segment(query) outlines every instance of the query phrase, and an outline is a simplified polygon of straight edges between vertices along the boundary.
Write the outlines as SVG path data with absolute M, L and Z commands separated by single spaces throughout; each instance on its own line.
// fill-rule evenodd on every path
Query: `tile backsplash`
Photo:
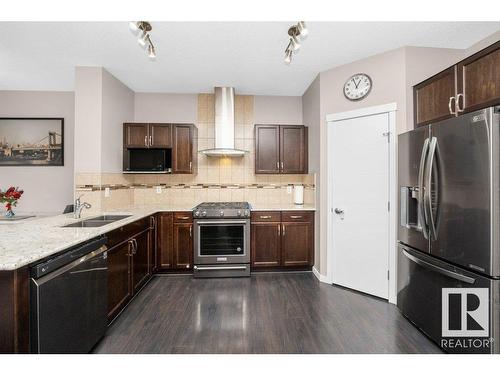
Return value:
M 238 158 L 214 158 L 198 153 L 198 173 L 194 175 L 129 175 L 118 173 L 83 173 L 75 175 L 76 194 L 85 194 L 85 200 L 93 205 L 93 210 L 107 210 L 134 205 L 165 204 L 176 204 L 193 206 L 204 201 L 248 201 L 252 204 L 265 205 L 293 204 L 293 194 L 289 193 L 288 185 L 304 185 L 304 203 L 314 205 L 315 175 L 255 175 L 254 170 L 254 97 L 246 95 L 235 95 L 235 148 L 249 151 L 245 156 Z M 198 119 L 196 125 L 198 129 L 198 150 L 214 147 L 214 127 L 215 119 L 213 94 L 198 94 Z M 109 189 L 109 197 L 105 197 L 105 188 Z

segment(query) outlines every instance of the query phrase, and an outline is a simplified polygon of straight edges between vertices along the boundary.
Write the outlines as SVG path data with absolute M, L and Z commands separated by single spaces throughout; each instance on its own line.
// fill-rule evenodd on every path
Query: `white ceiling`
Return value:
M 406 45 L 464 49 L 500 29 L 500 22 L 414 22 L 408 23 L 308 22 L 309 35 L 289 67 L 282 62 L 287 41 L 287 29 L 294 22 L 153 22 L 152 38 L 158 54 L 156 61 L 150 61 L 128 29 L 128 22 L 26 23 L 0 22 L 0 89 L 21 90 L 73 90 L 74 66 L 102 66 L 135 91 L 185 93 L 211 92 L 216 85 L 234 86 L 239 94 L 284 95 L 302 95 L 317 73 L 352 61 Z

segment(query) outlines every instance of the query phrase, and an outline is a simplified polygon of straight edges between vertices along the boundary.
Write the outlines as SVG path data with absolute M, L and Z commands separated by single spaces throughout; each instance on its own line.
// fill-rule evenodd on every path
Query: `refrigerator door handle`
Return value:
M 417 264 L 423 267 L 439 273 L 448 277 L 470 284 L 475 284 L 475 279 L 471 277 L 462 274 L 446 269 L 440 267 L 424 260 L 417 257 L 409 253 L 403 249 L 402 251 L 405 256 L 412 261 Z
M 424 207 L 423 203 L 424 199 L 424 176 L 425 164 L 427 153 L 429 146 L 429 138 L 426 138 L 423 146 L 420 161 L 418 177 L 418 194 L 417 198 L 418 202 L 418 223 L 421 228 L 422 233 L 425 239 L 428 239 L 427 225 L 425 215 Z
M 432 136 L 429 146 L 429 152 L 427 162 L 425 181 L 424 203 L 425 205 L 426 221 L 428 224 L 429 230 L 428 234 L 431 240 L 437 240 L 437 232 L 435 220 L 433 212 L 432 193 L 431 186 L 432 182 L 432 178 L 437 147 L 437 138 Z M 436 184 L 436 195 L 438 198 L 438 184 Z

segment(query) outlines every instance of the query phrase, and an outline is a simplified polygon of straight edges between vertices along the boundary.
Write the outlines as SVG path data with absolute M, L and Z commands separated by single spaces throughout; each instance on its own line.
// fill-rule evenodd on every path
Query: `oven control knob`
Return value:
M 250 216 L 249 215 L 249 210 L 245 210 L 244 215 L 246 217 Z
M 198 217 L 200 214 L 199 210 L 197 210 L 194 212 L 194 216 Z
M 220 215 L 221 217 L 224 216 L 224 211 L 222 210 L 220 210 Z
M 205 217 L 207 215 L 206 211 L 202 211 L 201 214 L 201 216 Z
M 237 212 L 237 216 L 240 217 L 242 215 L 241 210 L 238 210 Z

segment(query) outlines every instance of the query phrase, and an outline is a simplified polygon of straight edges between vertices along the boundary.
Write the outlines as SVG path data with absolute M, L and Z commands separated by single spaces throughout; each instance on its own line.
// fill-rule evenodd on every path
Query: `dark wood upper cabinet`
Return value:
M 173 228 L 173 256 L 174 260 L 175 268 L 186 269 L 191 269 L 193 260 L 193 223 L 174 223 Z
M 494 44 L 464 60 L 458 64 L 457 73 L 458 93 L 464 95 L 457 97 L 458 102 L 457 104 L 459 112 L 468 112 L 483 108 L 500 104 L 500 40 Z
M 131 275 L 130 275 L 132 251 L 132 242 L 128 241 L 120 244 L 108 250 L 108 321 L 111 321 L 123 308 L 128 302 L 132 296 Z
M 308 148 L 307 127 L 300 125 L 255 125 L 255 174 L 275 174 L 279 173 L 286 174 L 303 174 L 308 173 Z
M 151 136 L 150 143 L 150 147 L 155 148 L 172 148 L 172 124 L 155 123 L 151 123 L 149 126 L 150 138 Z
M 422 126 L 437 121 L 443 120 L 455 116 L 455 100 L 456 90 L 455 77 L 456 67 L 452 67 L 444 71 L 415 86 L 414 89 L 414 114 L 416 126 Z M 452 110 L 449 109 L 451 105 Z
M 197 162 L 197 130 L 195 126 L 191 124 L 173 124 L 173 141 L 172 164 L 172 173 L 187 174 L 196 173 Z
M 251 263 L 252 267 L 273 267 L 280 266 L 281 262 L 281 222 L 259 222 L 251 224 Z
M 457 64 L 418 84 L 413 88 L 414 102 L 414 119 L 415 127 L 421 126 L 448 118 L 459 116 L 463 113 L 469 112 L 500 104 L 500 40 L 490 46 L 463 60 Z
M 307 128 L 303 126 L 280 126 L 280 161 L 281 173 L 296 174 L 306 174 L 308 171 L 308 162 L 307 160 L 308 156 L 307 145 L 308 141 L 307 136 Z
M 280 136 L 279 125 L 255 125 L 255 173 L 259 173 L 263 174 L 270 173 L 268 174 L 280 173 Z
M 124 123 L 124 148 L 149 148 L 149 127 L 147 123 Z

